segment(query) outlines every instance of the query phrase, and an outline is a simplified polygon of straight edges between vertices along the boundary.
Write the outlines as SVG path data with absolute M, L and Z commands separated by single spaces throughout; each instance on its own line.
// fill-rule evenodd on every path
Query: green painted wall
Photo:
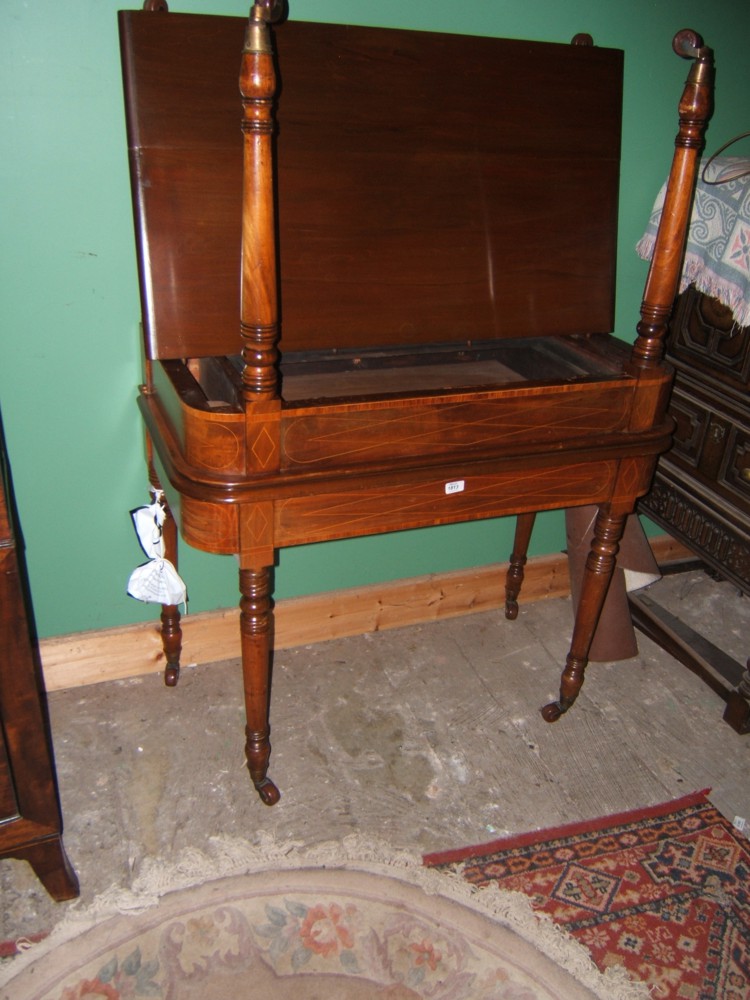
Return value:
M 26 546 L 36 619 L 41 636 L 119 625 L 152 617 L 155 609 L 135 603 L 125 595 L 126 577 L 141 558 L 127 511 L 147 499 L 141 429 L 134 401 L 140 368 L 137 293 L 115 15 L 123 0 L 4 0 L 0 7 L 0 58 L 2 258 L 0 273 L 0 399 Z M 657 189 L 668 169 L 676 126 L 675 103 L 688 65 L 671 54 L 671 36 L 682 26 L 697 28 L 718 53 L 717 109 L 708 144 L 713 147 L 748 124 L 746 39 L 750 36 L 750 6 L 743 0 L 519 0 L 291 0 L 292 17 L 566 41 L 579 31 L 590 31 L 597 43 L 626 50 L 624 143 L 616 332 L 631 340 L 646 270 L 633 251 Z M 365 539 L 283 551 L 276 576 L 277 596 L 282 597 L 503 560 L 510 550 L 512 523 L 508 520 L 411 532 L 382 539 Z M 192 612 L 230 605 L 236 602 L 235 561 L 182 548 L 181 569 L 189 584 Z M 173 9 L 246 16 L 248 0 L 172 0 Z M 562 515 L 549 514 L 537 528 L 533 553 L 559 551 L 564 540 Z

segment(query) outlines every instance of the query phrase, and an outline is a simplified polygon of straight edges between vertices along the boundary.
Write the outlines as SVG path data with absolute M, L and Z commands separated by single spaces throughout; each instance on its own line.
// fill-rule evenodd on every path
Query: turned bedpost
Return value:
M 246 404 L 278 399 L 277 347 L 279 335 L 273 167 L 274 101 L 276 90 L 276 81 L 270 24 L 280 16 L 283 5 L 279 0 L 262 0 L 252 5 L 247 27 L 241 65 L 240 86 L 242 105 L 243 169 L 241 305 L 241 325 L 243 369 L 243 391 Z
M 664 340 L 670 315 L 678 289 L 700 155 L 703 148 L 706 128 L 712 112 L 714 67 L 712 49 L 704 45 L 701 36 L 688 28 L 676 33 L 673 42 L 674 51 L 682 57 L 693 59 L 679 107 L 679 131 L 675 140 L 675 151 L 668 181 L 664 204 L 641 308 L 641 319 L 636 328 L 638 336 L 631 355 L 631 364 L 637 369 L 650 369 L 660 364 L 664 353 Z

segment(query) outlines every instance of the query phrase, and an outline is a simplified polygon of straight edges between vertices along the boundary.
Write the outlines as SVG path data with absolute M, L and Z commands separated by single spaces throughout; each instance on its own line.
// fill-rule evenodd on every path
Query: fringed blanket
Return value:
M 741 326 L 750 326 L 750 172 L 750 159 L 737 157 L 719 157 L 710 162 L 698 182 L 681 279 L 680 292 L 693 283 L 700 292 L 713 297 L 732 310 L 736 322 Z M 666 191 L 665 183 L 656 199 L 646 231 L 635 248 L 643 259 L 651 259 Z

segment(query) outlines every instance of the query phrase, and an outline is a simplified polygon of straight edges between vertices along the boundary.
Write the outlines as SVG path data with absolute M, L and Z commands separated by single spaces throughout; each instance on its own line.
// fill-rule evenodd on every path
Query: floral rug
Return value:
M 416 859 L 366 860 L 349 845 L 333 845 L 325 856 L 275 849 L 254 852 L 240 842 L 223 842 L 213 857 L 187 858 L 167 872 L 156 867 L 129 892 L 118 891 L 78 915 L 74 913 L 46 940 L 6 966 L 0 992 L 2 1000 L 279 1000 L 342 1000 L 355 997 L 364 1000 L 576 1000 L 649 996 L 617 975 L 601 976 L 582 947 L 547 920 L 536 916 L 526 900 L 514 893 L 476 890 L 459 877 L 430 871 Z M 224 876 L 192 884 L 198 873 L 222 871 Z
M 635 978 L 650 985 L 654 1000 L 744 1000 L 750 999 L 750 842 L 699 793 L 663 805 L 596 821 L 563 827 L 425 858 L 425 863 L 444 871 L 458 870 L 470 884 L 524 892 L 537 912 L 545 913 L 587 947 L 599 970 L 622 966 Z

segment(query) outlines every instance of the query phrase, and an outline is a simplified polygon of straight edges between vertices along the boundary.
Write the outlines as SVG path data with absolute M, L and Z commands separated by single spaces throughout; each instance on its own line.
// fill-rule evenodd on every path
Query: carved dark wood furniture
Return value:
M 237 554 L 240 568 L 240 627 L 247 714 L 246 750 L 250 775 L 264 802 L 273 804 L 280 794 L 269 778 L 269 657 L 272 643 L 271 570 L 280 547 L 509 514 L 520 515 L 508 586 L 507 617 L 514 616 L 535 511 L 596 503 L 599 513 L 559 700 L 543 710 L 550 721 L 569 708 L 581 687 L 589 644 L 608 585 L 625 519 L 649 485 L 657 457 L 669 444 L 671 427 L 665 408 L 671 373 L 662 363 L 662 336 L 674 296 L 695 166 L 710 105 L 712 54 L 695 33 L 681 32 L 675 49 L 694 61 L 681 103 L 669 221 L 663 224 L 633 350 L 612 336 L 623 53 L 595 47 L 585 35 L 570 45 L 294 22 L 272 25 L 281 3 L 255 3 L 247 27 L 233 19 L 150 11 L 121 13 L 120 22 L 147 361 L 139 403 L 148 433 L 153 483 L 162 485 L 184 539 L 203 550 Z M 177 608 L 162 609 L 168 684 L 177 681 L 180 639 Z M 244 37 L 240 79 L 242 113 L 233 75 Z
M 641 501 L 638 508 L 690 548 L 713 572 L 750 596 L 750 327 L 738 325 L 730 309 L 690 285 L 678 298 L 667 341 L 667 357 L 677 370 L 669 409 L 676 423 L 673 447 L 660 460 L 651 490 Z M 669 616 L 654 602 L 641 596 L 631 604 L 637 625 L 700 676 L 728 703 L 723 717 L 738 733 L 750 732 L 750 671 L 707 641 L 686 623 Z
M 27 609 L 23 554 L 20 543 L 3 435 L 0 425 L 0 646 L 0 858 L 13 858 L 28 861 L 51 896 L 60 902 L 78 896 L 78 882 L 63 848 L 61 819 L 54 768 L 39 683 L 38 664 L 30 630 Z

